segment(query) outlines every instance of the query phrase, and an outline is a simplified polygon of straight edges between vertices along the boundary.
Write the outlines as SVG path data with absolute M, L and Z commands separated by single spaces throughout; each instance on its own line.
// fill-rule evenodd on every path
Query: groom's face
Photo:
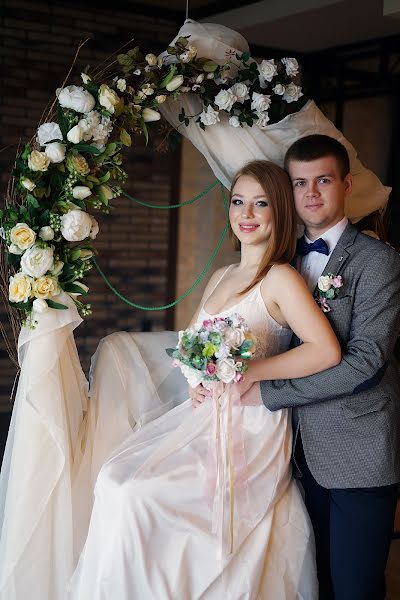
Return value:
M 352 180 L 350 173 L 343 179 L 336 159 L 333 155 L 307 162 L 291 160 L 288 167 L 289 174 L 292 181 L 296 211 L 306 227 L 306 233 L 310 238 L 315 239 L 337 223 L 344 217 L 344 210 L 345 198 L 351 192 Z

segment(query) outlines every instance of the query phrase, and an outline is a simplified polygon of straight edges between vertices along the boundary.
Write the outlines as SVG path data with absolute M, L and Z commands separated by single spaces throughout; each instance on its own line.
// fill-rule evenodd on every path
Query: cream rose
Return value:
M 236 329 L 229 327 L 225 329 L 224 335 L 225 343 L 229 346 L 238 349 L 242 344 L 245 338 L 244 332 L 240 329 Z
M 38 298 L 36 298 L 33 302 L 32 307 L 33 311 L 38 313 L 41 314 L 45 312 L 49 309 L 49 307 L 46 301 L 42 299 Z
M 217 360 L 217 369 L 216 373 L 219 379 L 225 383 L 229 383 L 234 380 L 236 373 L 234 360 L 230 358 L 222 358 Z
M 114 114 L 116 105 L 120 102 L 120 99 L 116 92 L 110 88 L 105 84 L 101 84 L 99 91 L 99 102 L 109 113 Z
M 61 130 L 57 122 L 49 122 L 43 124 L 38 128 L 37 133 L 37 139 L 40 146 L 46 146 L 49 142 L 53 142 L 56 140 L 62 140 L 63 138 Z
M 237 100 L 238 101 L 242 103 L 249 98 L 248 88 L 246 84 L 240 82 L 235 84 L 230 88 L 230 89 L 235 96 L 236 96 Z
M 42 276 L 53 267 L 53 247 L 47 247 L 43 248 L 36 244 L 24 252 L 21 259 L 21 269 L 23 273 L 32 277 L 37 278 Z
M 221 90 L 215 98 L 215 104 L 222 110 L 230 111 L 233 105 L 237 100 L 236 96 L 231 89 L 226 90 Z
M 214 110 L 212 106 L 208 105 L 206 109 L 201 112 L 200 117 L 200 121 L 206 126 L 210 126 L 215 124 L 220 121 L 219 114 L 219 112 Z
M 150 108 L 145 108 L 142 112 L 142 117 L 144 122 L 152 122 L 160 120 L 161 116 L 162 115 L 158 112 Z
M 182 75 L 178 75 L 174 77 L 173 77 L 171 81 L 166 85 L 166 89 L 171 92 L 175 90 L 181 86 L 183 84 L 184 78 Z
M 60 290 L 57 278 L 53 276 L 43 276 L 38 278 L 33 282 L 32 287 L 32 292 L 35 297 L 44 300 L 52 297 L 59 294 Z
M 58 96 L 58 101 L 61 106 L 68 109 L 71 109 L 79 113 L 89 113 L 94 107 L 96 102 L 94 97 L 82 87 L 72 85 L 66 87 L 61 90 Z
M 269 60 L 263 60 L 258 66 L 259 75 L 259 79 L 261 87 L 266 87 L 265 81 L 271 82 L 273 78 L 277 73 L 277 67 L 273 58 Z
M 16 303 L 23 302 L 27 302 L 31 295 L 32 285 L 31 287 L 32 280 L 23 273 L 18 273 L 15 275 L 10 277 L 9 288 L 9 300 Z
M 318 287 L 322 292 L 326 292 L 330 289 L 332 284 L 331 279 L 331 277 L 327 275 L 323 276 L 320 276 L 318 280 Z
M 45 151 L 46 156 L 48 157 L 51 163 L 60 163 L 64 160 L 65 156 L 66 150 L 64 145 L 58 142 L 54 142 L 47 145 Z
M 28 155 L 28 167 L 33 171 L 47 171 L 50 161 L 47 155 L 43 152 L 38 151 L 34 150 Z
M 76 208 L 61 216 L 61 233 L 64 238 L 69 241 L 80 241 L 88 237 L 91 230 L 92 224 L 91 218 L 89 214 Z
M 260 112 L 267 111 L 271 104 L 271 100 L 269 95 L 260 94 L 256 92 L 253 92 L 252 96 L 251 109 L 257 111 L 255 112 Z
M 20 183 L 23 187 L 29 191 L 34 191 L 32 190 L 36 188 L 36 184 L 33 181 L 26 177 L 22 177 L 20 181 Z
M 39 237 L 44 241 L 49 241 L 53 239 L 55 234 L 54 235 L 54 230 L 49 226 L 45 226 L 40 229 L 39 233 Z
M 11 242 L 17 246 L 20 250 L 25 250 L 31 247 L 35 242 L 36 237 L 36 233 L 25 223 L 18 223 L 10 230 L 10 238 Z

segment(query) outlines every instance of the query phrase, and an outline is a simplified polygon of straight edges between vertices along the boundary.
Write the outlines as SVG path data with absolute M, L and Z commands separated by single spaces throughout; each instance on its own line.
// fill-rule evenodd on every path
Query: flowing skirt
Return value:
M 95 501 L 86 544 L 69 587 L 68 596 L 69 600 L 219 600 L 224 597 L 234 600 L 313 600 L 317 598 L 317 586 L 313 537 L 309 520 L 298 488 L 290 473 L 291 429 L 288 412 L 284 410 L 272 413 L 263 406 L 240 406 L 247 470 L 250 514 L 233 520 L 233 550 L 226 552 L 226 539 L 229 534 L 229 506 L 223 501 L 217 530 L 212 528 L 213 514 L 205 495 L 205 484 L 209 467 L 208 453 L 213 421 L 212 403 L 208 401 L 194 411 L 189 400 L 133 433 L 102 467 L 95 488 Z

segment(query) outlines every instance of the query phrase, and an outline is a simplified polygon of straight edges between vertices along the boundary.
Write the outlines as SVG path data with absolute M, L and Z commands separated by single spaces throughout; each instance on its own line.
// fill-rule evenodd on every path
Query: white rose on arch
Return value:
M 23 273 L 31 277 L 38 278 L 42 276 L 52 268 L 54 260 L 53 253 L 53 247 L 48 247 L 43 248 L 36 244 L 30 248 L 22 255 L 21 262 L 21 269 Z
M 35 171 L 43 171 L 41 172 L 47 171 L 50 161 L 47 155 L 43 152 L 38 151 L 34 150 L 28 155 L 28 166 L 30 170 Z
M 18 223 L 10 230 L 10 238 L 11 242 L 17 246 L 22 251 L 26 250 L 31 247 L 35 243 L 36 237 L 36 233 L 25 223 Z
M 214 101 L 216 105 L 222 110 L 230 111 L 233 105 L 237 100 L 236 95 L 232 92 L 232 88 L 227 90 L 221 90 L 216 96 Z
M 23 273 L 20 272 L 10 277 L 9 288 L 9 300 L 16 303 L 23 302 L 27 302 L 31 295 L 31 289 L 32 279 L 28 277 Z
M 45 151 L 46 156 L 48 157 L 51 163 L 60 163 L 64 160 L 66 152 L 65 146 L 58 142 L 54 142 L 47 145 Z
M 54 122 L 43 123 L 38 129 L 37 132 L 37 139 L 40 146 L 44 146 L 50 142 L 54 142 L 54 141 L 63 139 L 62 133 L 58 123 Z
M 74 209 L 61 216 L 61 235 L 68 241 L 81 241 L 88 237 L 92 227 L 92 223 L 90 215 L 84 211 L 78 209 Z
M 73 110 L 80 113 L 88 113 L 95 107 L 95 98 L 90 93 L 80 86 L 71 85 L 61 89 L 58 95 L 58 102 L 62 107 Z
M 116 92 L 110 88 L 105 84 L 101 84 L 99 91 L 99 102 L 108 112 L 112 114 L 115 112 L 115 108 L 120 101 L 120 99 Z

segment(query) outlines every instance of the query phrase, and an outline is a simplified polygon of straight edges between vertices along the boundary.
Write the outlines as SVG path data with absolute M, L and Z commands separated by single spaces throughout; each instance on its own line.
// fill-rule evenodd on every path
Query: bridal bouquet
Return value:
M 247 369 L 246 360 L 251 359 L 256 349 L 256 341 L 240 314 L 235 313 L 228 317 L 217 317 L 205 320 L 179 333 L 179 340 L 177 346 L 166 350 L 168 355 L 174 358 L 174 366 L 180 368 L 192 388 L 203 382 L 221 381 L 224 383 L 239 382 L 243 380 L 243 375 Z

